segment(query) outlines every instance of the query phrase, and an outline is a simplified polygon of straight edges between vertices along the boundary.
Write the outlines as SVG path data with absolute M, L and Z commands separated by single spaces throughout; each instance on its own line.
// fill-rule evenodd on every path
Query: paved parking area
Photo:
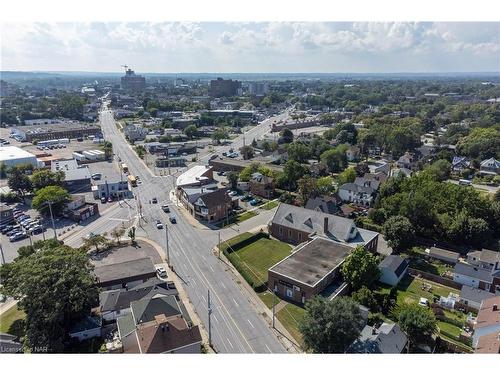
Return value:
M 161 257 L 153 246 L 143 241 L 138 240 L 137 247 L 129 245 L 125 245 L 121 247 L 115 247 L 91 257 L 91 261 L 94 266 L 102 266 L 134 260 L 146 257 L 150 258 L 154 264 L 162 263 Z

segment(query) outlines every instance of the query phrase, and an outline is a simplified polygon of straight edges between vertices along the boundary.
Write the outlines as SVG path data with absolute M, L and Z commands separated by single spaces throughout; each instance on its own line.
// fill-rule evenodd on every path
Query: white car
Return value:
M 424 307 L 428 307 L 429 305 L 428 299 L 423 297 L 421 297 L 419 301 L 419 305 Z
M 163 229 L 163 225 L 161 221 L 159 219 L 158 221 L 157 219 L 156 224 L 157 229 Z
M 157 275 L 161 278 L 165 278 L 167 277 L 167 273 L 164 267 L 157 267 L 156 269 Z

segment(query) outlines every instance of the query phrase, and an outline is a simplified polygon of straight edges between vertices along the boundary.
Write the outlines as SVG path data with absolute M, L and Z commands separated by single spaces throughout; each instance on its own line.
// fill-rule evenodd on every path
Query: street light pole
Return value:
M 276 297 L 274 289 L 273 290 L 273 300 L 272 317 L 272 327 L 275 328 L 275 305 L 276 307 L 275 299 Z
M 168 231 L 168 227 L 166 223 L 165 225 L 165 229 L 166 243 L 167 259 L 167 263 L 170 268 L 171 266 L 169 252 L 169 242 Z
M 212 312 L 210 296 L 210 291 L 208 288 L 208 294 L 207 298 L 208 304 L 208 336 L 209 346 L 212 346 L 211 333 L 211 316 Z
M 5 264 L 5 260 L 3 250 L 3 248 L 0 242 L 0 247 L 1 261 L 1 265 Z
M 49 209 L 51 217 L 52 225 L 54 233 L 54 237 L 57 241 L 57 235 L 55 225 L 52 209 L 52 202 L 50 201 L 48 201 Z
M 220 260 L 220 252 L 221 242 L 220 231 L 218 231 L 218 257 Z

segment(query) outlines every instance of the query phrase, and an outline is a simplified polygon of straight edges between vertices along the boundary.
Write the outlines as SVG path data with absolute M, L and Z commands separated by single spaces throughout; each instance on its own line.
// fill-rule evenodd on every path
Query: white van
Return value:
M 459 181 L 459 185 L 465 185 L 469 186 L 472 185 L 472 181 L 467 179 L 460 179 Z

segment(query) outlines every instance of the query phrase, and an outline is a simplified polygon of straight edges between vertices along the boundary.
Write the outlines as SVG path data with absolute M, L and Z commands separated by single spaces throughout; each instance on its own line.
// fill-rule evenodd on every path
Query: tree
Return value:
M 192 125 L 187 126 L 184 130 L 185 135 L 191 139 L 197 134 L 197 129 L 196 125 L 192 124 Z
M 335 191 L 335 187 L 332 176 L 323 176 L 325 177 L 321 177 L 316 180 L 316 183 L 318 194 L 323 195 L 328 195 L 334 192 Z
M 421 307 L 416 304 L 412 304 L 408 305 L 401 306 L 397 319 L 400 326 L 407 336 L 409 341 L 413 345 L 424 344 L 428 342 L 437 329 L 437 325 L 435 317 L 431 310 Z M 408 345 L 408 353 L 410 350 L 410 345 Z
M 359 163 L 354 167 L 355 173 L 356 171 L 356 176 L 361 177 L 363 176 L 370 171 L 367 163 Z
M 302 335 L 305 349 L 317 353 L 344 353 L 348 348 L 360 335 L 362 321 L 358 304 L 347 297 L 338 297 L 330 301 L 322 297 L 317 296 L 307 302 L 305 307 L 306 311 L 303 319 L 299 324 L 299 329 Z
M 377 312 L 379 310 L 379 306 L 373 292 L 365 286 L 362 287 L 362 288 L 352 294 L 353 301 L 354 300 L 365 307 L 369 308 L 369 310 L 373 312 Z
M 230 186 L 232 190 L 235 190 L 237 188 L 238 178 L 239 177 L 237 173 L 233 171 L 230 171 L 226 176 Z
M 139 158 L 143 159 L 144 155 L 146 154 L 146 150 L 144 146 L 142 145 L 138 145 L 134 147 L 134 149 L 137 154 Z
M 293 137 L 293 133 L 290 129 L 286 128 L 280 132 L 280 137 L 278 143 L 285 144 L 293 142 L 294 136 Z
M 124 235 L 125 231 L 125 229 L 126 228 L 118 226 L 120 227 L 115 227 L 111 232 L 111 236 L 115 239 L 118 245 L 120 245 L 120 238 Z
M 65 176 L 65 171 L 61 170 L 54 172 L 47 169 L 42 169 L 34 172 L 31 178 L 32 186 L 35 191 L 43 188 L 49 186 L 62 186 Z
M 353 167 L 349 167 L 339 174 L 337 178 L 337 182 L 339 186 L 340 186 L 346 183 L 351 183 L 355 181 L 356 177 L 356 172 L 354 168 Z
M 384 237 L 390 247 L 395 251 L 399 253 L 408 249 L 412 247 L 414 242 L 415 235 L 415 231 L 410 221 L 405 217 L 400 215 L 396 215 L 389 218 L 384 224 L 383 229 Z
M 129 229 L 128 233 L 128 237 L 130 238 L 132 243 L 135 243 L 135 233 L 136 229 L 135 226 L 133 226 Z
M 239 177 L 240 180 L 246 182 L 250 181 L 251 177 L 252 174 L 258 171 L 259 167 L 259 163 L 250 163 L 252 164 L 248 165 L 240 172 Z
M 213 133 L 211 138 L 219 143 L 220 143 L 221 140 L 226 139 L 227 139 L 229 135 L 226 129 L 224 128 L 217 128 Z
M 250 145 L 246 145 L 240 148 L 240 152 L 244 160 L 247 160 L 253 158 L 254 154 L 254 150 L 252 146 Z
M 309 157 L 310 156 L 310 152 L 309 148 L 305 145 L 300 143 L 294 142 L 287 145 L 286 144 L 286 149 L 288 156 L 288 160 L 293 160 L 300 163 L 305 163 Z
M 341 271 L 345 281 L 351 286 L 352 290 L 357 290 L 364 286 L 370 287 L 372 283 L 378 279 L 380 275 L 380 271 L 378 267 L 378 258 L 361 246 L 358 246 L 346 259 L 342 265 Z
M 424 169 L 424 173 L 428 174 L 431 178 L 437 181 L 446 181 L 450 176 L 451 168 L 451 164 L 448 160 L 440 159 L 428 166 Z
M 493 157 L 500 159 L 500 130 L 493 128 L 473 128 L 470 134 L 458 141 L 457 146 L 457 153 L 472 158 L 477 158 L 481 160 L 487 159 Z
M 109 240 L 105 237 L 107 233 L 96 235 L 98 234 L 92 234 L 88 237 L 86 238 L 82 238 L 83 242 L 83 248 L 87 250 L 88 251 L 91 247 L 95 247 L 95 252 L 97 253 L 101 250 L 106 250 L 109 246 Z
M 105 157 L 106 159 L 110 159 L 112 157 L 113 153 L 113 148 L 112 143 L 108 141 L 104 141 L 101 145 L 101 147 L 104 153 L 105 153 Z
M 81 98 L 79 95 L 69 94 L 64 94 L 58 99 L 57 109 L 60 115 L 67 118 L 78 120 L 83 120 L 83 110 L 85 103 L 85 99 Z
M 298 180 L 298 188 L 302 203 L 305 206 L 309 198 L 317 196 L 318 194 L 317 182 L 316 179 L 309 176 L 304 176 L 304 177 Z
M 322 153 L 320 157 L 321 161 L 325 163 L 330 171 L 330 172 L 335 173 L 343 171 L 347 165 L 347 157 L 345 153 L 345 147 L 337 146 L 337 147 L 326 151 Z
M 25 173 L 19 166 L 16 166 L 11 169 L 9 178 L 8 179 L 8 185 L 10 189 L 23 197 L 28 193 L 32 191 L 32 183 L 29 177 Z
M 52 209 L 52 213 L 57 216 L 57 215 L 61 214 L 63 209 L 65 205 L 70 199 L 70 194 L 63 188 L 59 186 L 48 186 L 38 190 L 35 194 L 32 203 L 33 208 L 37 209 L 41 213 L 45 213 L 49 212 L 48 202 L 53 202 L 51 203 Z
M 69 328 L 81 318 L 90 313 L 90 309 L 98 303 L 98 290 L 95 284 L 95 278 L 91 272 L 93 267 L 85 253 L 67 246 L 41 246 L 40 251 L 24 257 L 18 257 L 11 263 L 3 265 L 0 269 L 0 276 L 3 286 L 2 293 L 17 299 L 19 308 L 26 312 L 25 325 L 25 335 L 24 346 L 29 351 L 36 351 L 36 348 L 46 348 L 51 352 L 63 352 L 63 342 L 68 339 Z
M 308 171 L 305 167 L 298 163 L 292 160 L 288 160 L 285 164 L 283 172 L 278 176 L 278 185 L 286 187 L 289 190 L 296 190 L 298 180 L 302 178 Z

